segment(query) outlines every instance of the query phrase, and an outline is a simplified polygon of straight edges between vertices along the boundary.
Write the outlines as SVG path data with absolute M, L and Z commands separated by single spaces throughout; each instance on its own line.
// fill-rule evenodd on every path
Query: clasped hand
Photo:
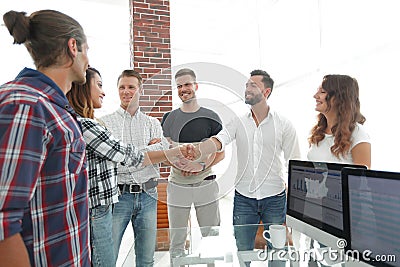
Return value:
M 174 167 L 175 167 L 181 170 L 183 176 L 187 176 L 194 175 L 202 171 L 204 166 L 199 163 L 199 158 L 200 154 L 198 146 L 196 146 L 192 144 L 185 144 L 180 146 L 180 150 L 182 155 L 176 159 L 173 163 Z
M 188 161 L 192 161 L 198 158 L 199 153 L 197 152 L 198 150 L 198 148 L 192 144 L 190 143 L 188 144 L 186 144 L 180 145 L 180 150 L 181 154 L 182 154 L 180 158 L 182 159 L 183 158 L 187 159 Z

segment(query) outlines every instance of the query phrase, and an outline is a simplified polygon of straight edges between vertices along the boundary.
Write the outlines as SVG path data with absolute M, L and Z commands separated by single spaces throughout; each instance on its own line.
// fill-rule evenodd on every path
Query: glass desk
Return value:
M 157 234 L 157 247 L 155 253 L 155 259 L 154 266 L 159 267 L 174 266 L 232 266 L 245 267 L 247 262 L 251 262 L 250 267 L 268 266 L 274 267 L 332 266 L 336 267 L 343 266 L 368 266 L 368 265 L 355 262 L 350 262 L 346 263 L 342 262 L 326 261 L 327 253 L 325 253 L 328 247 L 320 248 L 316 247 L 310 248 L 309 238 L 302 234 L 292 229 L 289 235 L 291 240 L 290 245 L 280 250 L 274 249 L 270 249 L 265 246 L 260 245 L 260 230 L 256 238 L 257 248 L 247 251 L 237 251 L 233 226 L 224 226 L 220 227 L 212 227 L 209 232 L 208 236 L 203 237 L 199 227 L 191 227 L 187 228 L 187 237 L 185 249 L 185 254 L 180 257 L 171 259 L 169 252 L 169 233 L 170 229 L 158 229 Z M 129 250 L 127 255 L 119 255 L 121 264 L 117 264 L 117 267 L 121 266 L 126 267 L 135 266 L 135 252 L 132 239 L 129 245 Z M 259 225 L 234 226 L 243 229 L 251 227 L 259 227 Z M 261 239 L 266 240 L 261 235 Z M 321 259 L 321 255 L 326 258 Z
M 224 226 L 220 227 L 215 227 L 207 228 L 209 234 L 203 237 L 201 233 L 204 228 L 194 227 L 187 228 L 187 237 L 185 251 L 183 256 L 170 259 L 169 248 L 169 233 L 170 229 L 157 229 L 157 246 L 155 254 L 155 259 L 154 266 L 164 267 L 169 266 L 241 266 L 246 266 L 245 262 L 251 262 L 251 266 L 293 266 L 289 260 L 282 258 L 278 255 L 277 250 L 269 249 L 265 246 L 265 240 L 262 236 L 262 230 L 260 235 L 260 228 L 257 235 L 256 242 L 257 249 L 246 251 L 237 251 L 234 235 L 234 230 L 233 226 Z M 135 254 L 134 245 L 131 244 L 130 249 L 121 266 L 126 267 L 131 266 L 135 266 Z M 234 226 L 243 230 L 250 227 L 258 229 L 260 225 Z M 285 247 L 286 251 L 291 248 Z

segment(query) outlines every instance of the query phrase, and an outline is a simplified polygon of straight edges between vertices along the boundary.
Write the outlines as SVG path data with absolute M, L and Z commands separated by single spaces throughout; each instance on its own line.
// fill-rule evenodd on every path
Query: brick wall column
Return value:
M 141 110 L 151 116 L 161 119 L 164 113 L 172 110 L 171 65 L 170 30 L 170 12 L 169 1 L 165 0 L 130 0 L 131 27 L 131 65 L 136 71 L 140 72 L 144 80 L 144 89 L 143 94 L 140 99 Z M 161 177 L 166 178 L 169 174 L 169 167 L 160 167 Z

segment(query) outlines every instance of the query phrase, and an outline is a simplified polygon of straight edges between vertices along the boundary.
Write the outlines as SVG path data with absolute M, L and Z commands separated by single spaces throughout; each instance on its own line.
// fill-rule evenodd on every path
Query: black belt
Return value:
M 151 179 L 146 182 L 141 184 L 118 184 L 118 187 L 121 193 L 141 193 L 148 190 L 153 188 L 157 186 L 158 184 L 158 180 L 156 179 Z
M 211 175 L 205 178 L 203 179 L 206 180 L 215 180 L 216 179 L 216 175 Z

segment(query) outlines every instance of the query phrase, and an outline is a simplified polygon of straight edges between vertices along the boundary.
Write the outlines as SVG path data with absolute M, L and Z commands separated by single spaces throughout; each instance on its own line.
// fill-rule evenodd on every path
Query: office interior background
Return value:
M 231 119 L 233 113 L 247 110 L 242 100 L 245 82 L 251 70 L 260 68 L 268 71 L 276 83 L 268 103 L 275 109 L 281 112 L 293 122 L 297 130 L 304 159 L 308 149 L 307 137 L 316 120 L 314 93 L 326 74 L 346 74 L 357 78 L 360 88 L 361 111 L 367 118 L 366 124 L 372 140 L 372 169 L 394 171 L 400 171 L 398 160 L 400 141 L 397 137 L 400 127 L 398 123 L 399 105 L 400 26 L 399 5 L 397 0 L 249 0 L 170 0 L 172 76 L 179 66 L 207 68 L 210 75 L 218 75 L 235 83 L 235 88 L 229 88 L 225 85 L 208 82 L 207 74 L 199 77 L 200 83 L 198 95 L 203 104 L 221 113 L 224 123 Z M 73 17 L 81 23 L 88 37 L 90 64 L 102 73 L 103 85 L 106 95 L 103 109 L 96 112 L 98 116 L 112 112 L 119 103 L 116 85 L 117 77 L 123 69 L 131 67 L 130 56 L 130 19 L 129 0 L 72 0 L 67 2 L 59 0 L 3 0 L 0 7 L 1 15 L 10 10 L 31 12 L 41 9 L 56 9 Z M 1 84 L 13 79 L 24 66 L 33 67 L 32 61 L 24 46 L 15 45 L 6 28 L 3 24 L 0 28 L 0 62 Z M 218 167 L 218 172 L 232 179 L 235 156 L 228 147 L 226 159 Z M 173 106 L 178 108 L 180 101 L 173 88 Z

